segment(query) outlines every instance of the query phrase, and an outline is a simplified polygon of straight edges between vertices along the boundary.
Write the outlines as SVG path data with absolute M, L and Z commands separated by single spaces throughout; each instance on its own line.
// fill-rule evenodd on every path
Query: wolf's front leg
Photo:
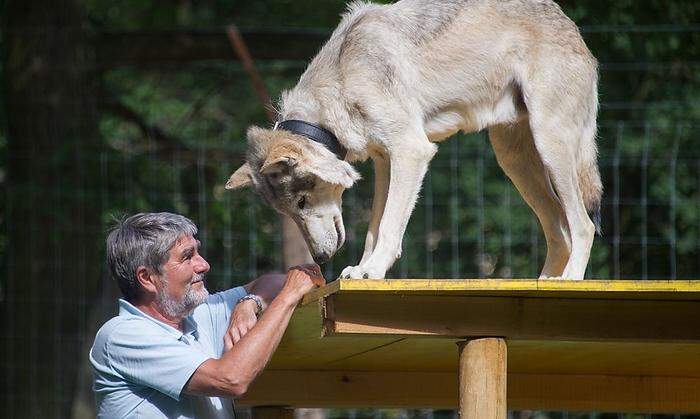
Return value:
M 377 241 L 380 222 L 384 212 L 388 194 L 389 185 L 390 163 L 388 157 L 383 154 L 376 153 L 371 156 L 374 163 L 374 191 L 371 215 L 365 242 L 364 252 L 359 265 L 363 265 L 369 258 L 373 252 Z
M 382 153 L 377 152 L 371 155 L 374 165 L 374 192 L 372 206 L 371 216 L 366 237 L 364 251 L 360 263 L 356 266 L 348 266 L 340 273 L 340 278 L 359 278 L 368 277 L 369 274 L 363 270 L 362 266 L 369 260 L 376 246 L 379 233 L 379 228 L 386 204 L 388 195 L 390 179 L 390 161 L 388 157 Z
M 418 195 L 422 181 L 430 161 L 437 150 L 436 146 L 430 143 L 424 135 L 418 138 L 413 137 L 414 144 L 409 141 L 389 151 L 390 169 L 388 195 L 384 210 L 379 223 L 375 246 L 371 254 L 365 256 L 359 265 L 345 268 L 341 274 L 341 278 L 361 278 L 382 279 L 400 254 L 403 235 Z

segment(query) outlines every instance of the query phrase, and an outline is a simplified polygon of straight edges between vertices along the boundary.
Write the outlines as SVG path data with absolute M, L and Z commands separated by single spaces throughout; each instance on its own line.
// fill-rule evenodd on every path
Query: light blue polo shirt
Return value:
M 94 388 L 99 418 L 233 418 L 232 402 L 225 398 L 184 395 L 182 390 L 196 369 L 207 359 L 221 357 L 224 345 L 223 338 L 228 326 L 231 313 L 237 301 L 247 293 L 241 286 L 226 291 L 211 295 L 206 303 L 200 305 L 184 321 L 182 332 L 145 314 L 125 300 L 119 299 L 119 315 L 109 320 L 98 332 L 90 352 L 90 360 L 94 368 L 95 378 Z

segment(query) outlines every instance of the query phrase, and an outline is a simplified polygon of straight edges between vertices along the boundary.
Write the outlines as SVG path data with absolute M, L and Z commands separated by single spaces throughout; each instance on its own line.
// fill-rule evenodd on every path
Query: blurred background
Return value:
M 184 214 L 198 223 L 204 254 L 212 266 L 208 287 L 214 291 L 246 282 L 261 273 L 283 267 L 280 219 L 250 191 L 225 192 L 223 184 L 244 159 L 246 128 L 251 124 L 270 125 L 249 76 L 226 35 L 227 25 L 237 25 L 263 82 L 274 101 L 282 90 L 291 88 L 338 21 L 347 4 L 342 1 L 285 0 L 244 2 L 233 0 L 1 0 L 0 186 L 5 196 L 0 214 L 0 303 L 3 325 L 0 337 L 0 417 L 79 418 L 94 416 L 87 352 L 98 327 L 116 312 L 117 287 L 106 275 L 103 260 L 104 237 L 114 217 L 141 211 L 170 211 Z M 587 278 L 624 279 L 696 279 L 700 273 L 700 6 L 697 0 L 560 1 L 563 10 L 580 26 L 586 43 L 600 62 L 599 163 L 605 189 L 602 209 L 603 235 L 595 239 Z M 403 255 L 387 276 L 393 278 L 536 278 L 545 256 L 545 242 L 537 220 L 497 165 L 485 133 L 458 135 L 442 144 L 433 162 L 403 243 Z M 371 203 L 372 179 L 371 163 L 358 164 L 365 179 L 343 196 L 347 244 L 324 269 L 328 279 L 335 279 L 345 265 L 355 264 L 361 256 Z M 331 417 L 454 417 L 452 411 L 330 410 L 315 413 Z M 678 415 L 624 415 L 611 412 L 510 412 L 512 418 L 690 418 Z

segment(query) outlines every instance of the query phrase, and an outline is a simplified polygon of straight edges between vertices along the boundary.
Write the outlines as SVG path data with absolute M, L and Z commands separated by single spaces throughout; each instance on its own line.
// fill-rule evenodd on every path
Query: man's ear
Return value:
M 249 186 L 251 183 L 251 170 L 249 164 L 245 163 L 231 175 L 225 186 L 225 188 L 230 190 L 237 189 Z
M 157 288 L 155 283 L 156 279 L 155 275 L 152 270 L 144 266 L 139 266 L 136 271 L 136 279 L 140 285 L 143 290 L 150 293 L 157 293 Z

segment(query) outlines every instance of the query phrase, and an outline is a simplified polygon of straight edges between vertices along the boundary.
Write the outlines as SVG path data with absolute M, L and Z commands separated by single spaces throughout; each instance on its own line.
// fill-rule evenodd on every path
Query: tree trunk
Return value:
M 1 347 L 3 364 L 0 417 L 69 417 L 80 361 L 84 357 L 83 342 L 94 338 L 84 334 L 104 261 L 100 258 L 102 237 L 100 218 L 99 142 L 95 110 L 96 82 L 94 75 L 94 52 L 85 29 L 80 7 L 72 0 L 9 0 L 5 3 L 3 29 L 3 62 L 8 148 L 8 166 L 7 191 L 8 271 L 5 300 L 2 309 L 5 341 Z

